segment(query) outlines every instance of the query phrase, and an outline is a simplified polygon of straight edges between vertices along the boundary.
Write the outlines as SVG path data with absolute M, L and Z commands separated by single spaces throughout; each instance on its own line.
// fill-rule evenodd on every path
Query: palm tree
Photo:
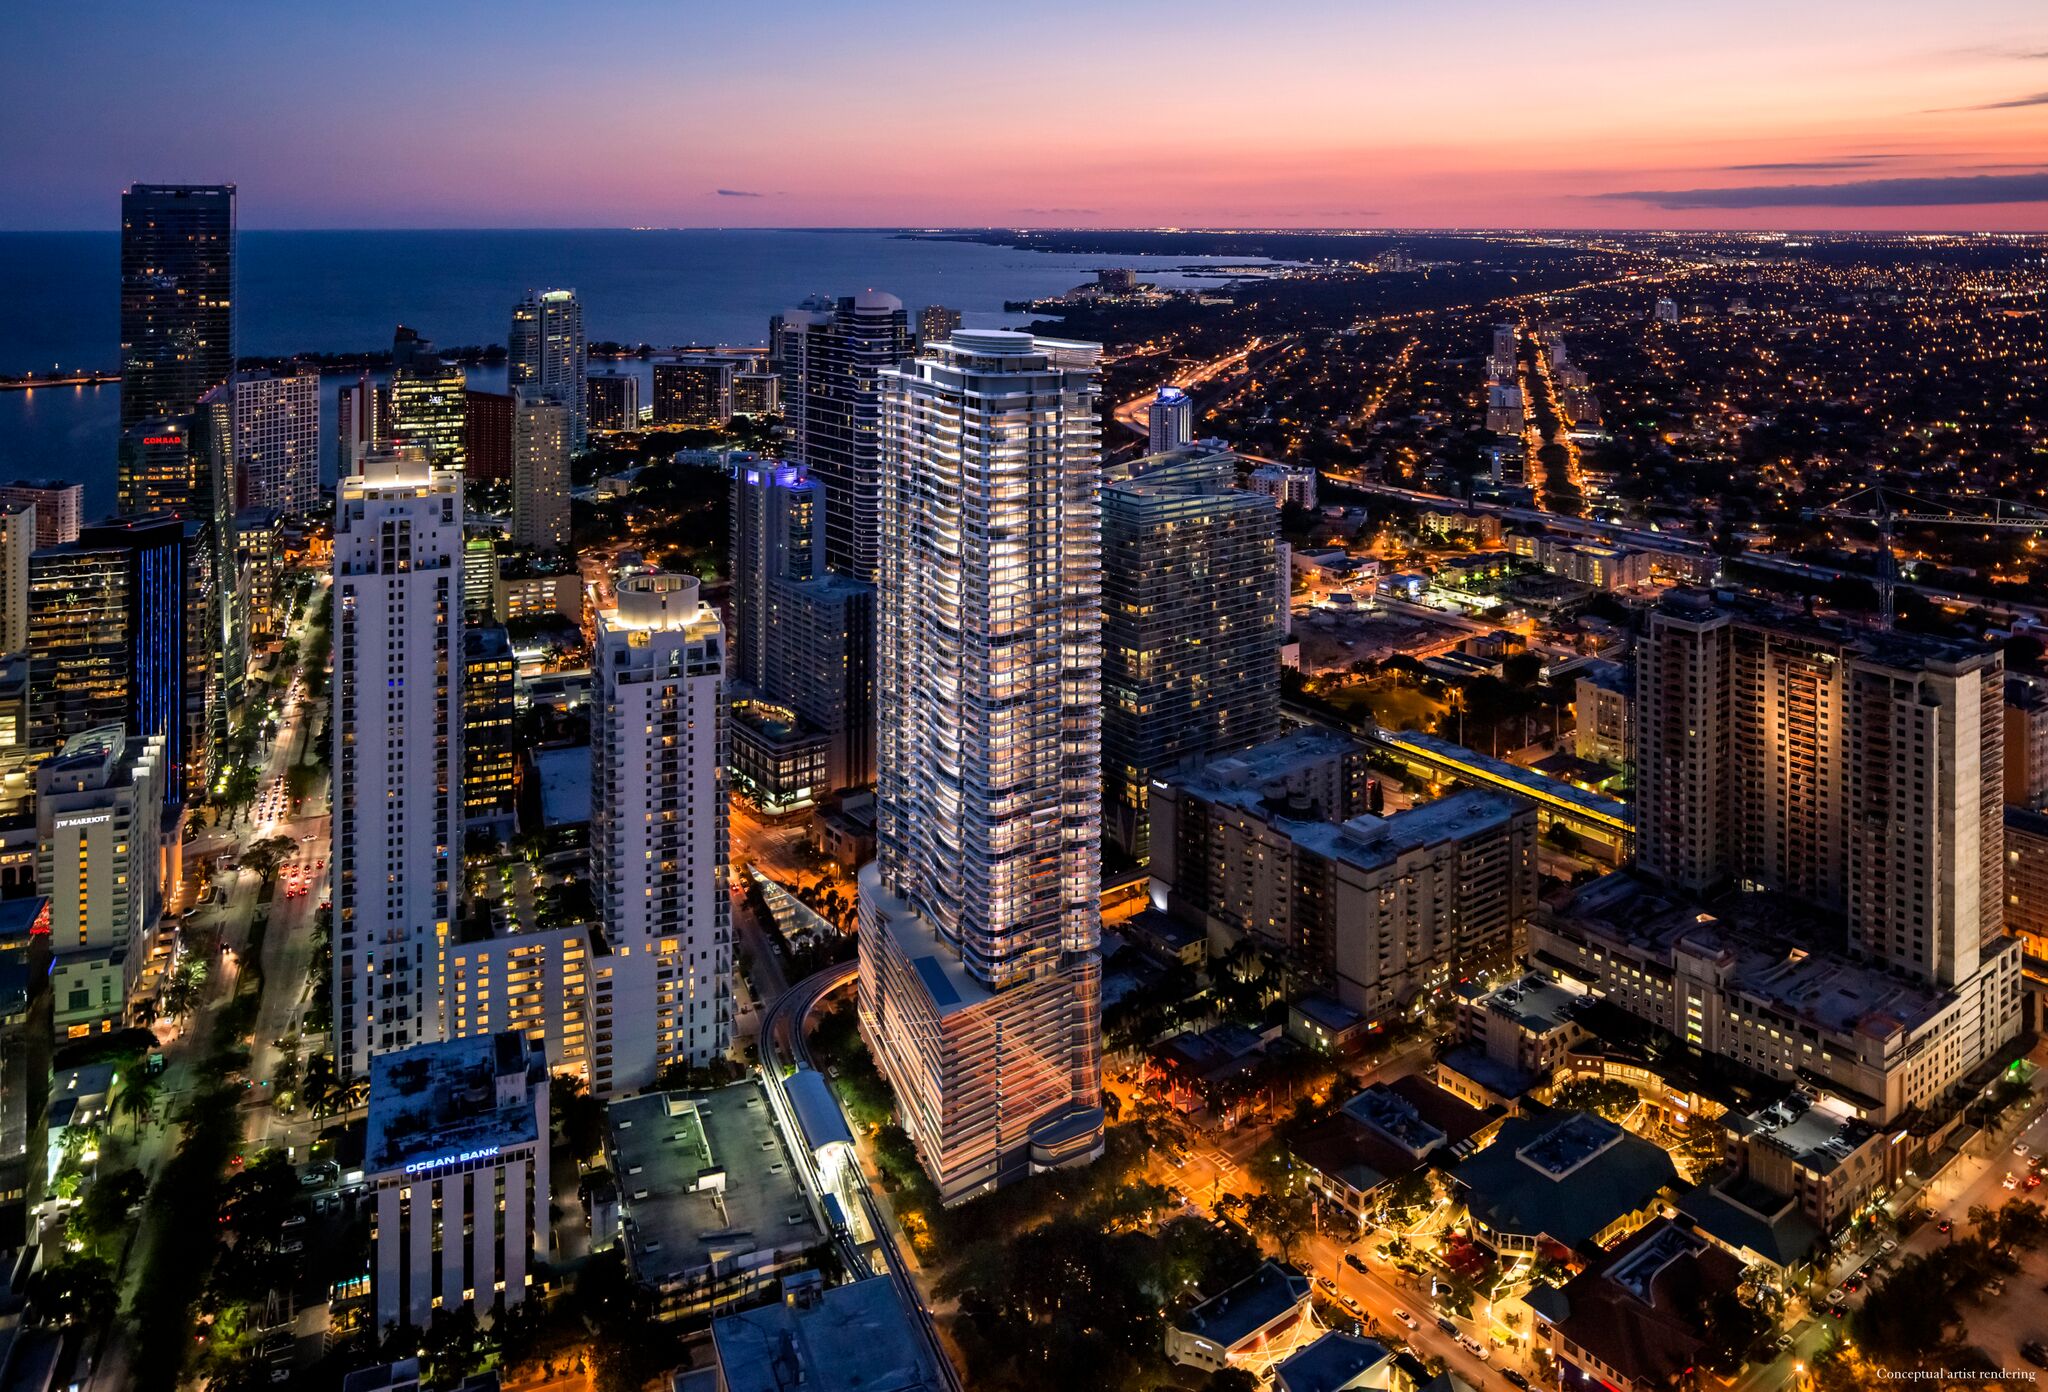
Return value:
M 131 1136 L 139 1136 L 140 1125 L 153 1118 L 161 1086 L 145 1059 L 135 1059 L 119 1074 L 119 1086 L 110 1105 L 116 1115 L 124 1113 L 132 1120 Z

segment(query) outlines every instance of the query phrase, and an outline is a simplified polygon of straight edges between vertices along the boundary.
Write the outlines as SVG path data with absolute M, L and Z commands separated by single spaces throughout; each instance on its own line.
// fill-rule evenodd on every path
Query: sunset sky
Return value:
M 808 225 L 1813 227 L 2048 229 L 2048 7 L 2039 0 L 1718 0 L 1583 0 L 1571 5 L 1444 0 L 1268 0 L 1264 3 L 897 3 L 891 0 L 540 4 L 88 3 L 11 8 L 0 31 L 0 229 L 113 228 L 120 188 L 132 180 L 238 182 L 244 227 L 804 226 Z

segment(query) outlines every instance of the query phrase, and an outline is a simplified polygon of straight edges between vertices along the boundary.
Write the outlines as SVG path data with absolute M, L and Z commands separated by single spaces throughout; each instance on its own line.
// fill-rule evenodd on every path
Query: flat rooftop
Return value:
M 1175 785 L 1211 802 L 1257 812 L 1264 812 L 1270 790 L 1325 763 L 1362 750 L 1359 741 L 1346 733 L 1318 727 L 1305 727 L 1236 754 L 1177 771 L 1170 779 Z
M 809 1247 L 824 1240 L 787 1147 L 760 1084 L 752 1079 L 705 1093 L 651 1093 L 610 1103 L 606 1113 L 615 1180 L 618 1185 L 631 1265 L 640 1278 L 656 1285 L 683 1280 L 718 1260 L 754 1252 Z
M 1527 807 L 1527 803 L 1506 794 L 1480 789 L 1465 789 L 1384 817 L 1363 814 L 1337 826 L 1326 822 L 1304 822 L 1282 819 L 1294 844 L 1329 859 L 1368 869 L 1384 868 L 1405 854 L 1505 828 Z
M 1574 1014 L 1589 999 L 1582 993 L 1533 972 L 1477 998 L 1477 1003 L 1491 1011 L 1512 1018 L 1523 1030 L 1540 1035 L 1548 1034 L 1573 1022 Z
M 914 1324 L 887 1278 L 874 1276 L 829 1288 L 811 1282 L 793 1283 L 782 1303 L 720 1317 L 713 1322 L 712 1335 L 723 1386 L 729 1392 L 784 1392 L 802 1385 L 826 1392 L 935 1392 L 941 1385 Z
M 409 1165 L 443 1161 L 467 1152 L 497 1150 L 539 1143 L 532 1089 L 548 1085 L 544 1054 L 514 1031 L 421 1045 L 371 1056 L 365 1169 L 373 1174 L 399 1170 Z
M 1633 831 L 1633 811 L 1625 802 L 1472 750 L 1422 731 L 1380 731 L 1376 734 L 1381 743 L 1451 771 L 1547 803 L 1568 805 L 1568 809 L 1617 831 Z
M 1735 895 L 1709 908 L 1622 871 L 1588 883 L 1555 917 L 1670 965 L 1679 952 L 1728 964 L 1730 989 L 1751 1001 L 1840 1036 L 1855 1035 L 1881 1042 L 1919 1028 L 1954 1002 L 1953 994 L 1810 943 L 1837 938 L 1839 927 L 1820 912 L 1780 895 Z

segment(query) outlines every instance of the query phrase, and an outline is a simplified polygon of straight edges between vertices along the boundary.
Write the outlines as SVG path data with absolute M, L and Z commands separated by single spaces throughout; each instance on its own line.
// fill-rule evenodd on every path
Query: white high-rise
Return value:
M 1192 443 L 1194 436 L 1194 410 L 1192 400 L 1183 389 L 1169 385 L 1161 387 L 1148 409 L 1149 454 L 1159 454 L 1184 447 Z
M 316 370 L 284 376 L 257 374 L 237 376 L 232 387 L 233 460 L 238 499 L 242 505 L 272 508 L 297 516 L 312 511 L 319 499 L 321 435 L 320 377 Z
M 333 872 L 334 1056 L 342 1074 L 365 1074 L 370 1055 L 444 1038 L 440 957 L 453 923 L 459 861 L 462 499 L 460 474 L 432 466 L 424 451 L 407 449 L 365 456 L 361 473 L 340 480 L 334 542 Z
M 508 345 L 508 383 L 513 387 L 534 389 L 554 396 L 569 411 L 571 448 L 581 449 L 587 438 L 588 411 L 586 398 L 587 352 L 581 307 L 573 290 L 529 291 L 514 309 Z
M 700 1066 L 726 1053 L 731 1041 L 731 926 L 726 882 L 728 821 L 723 629 L 716 611 L 703 602 L 694 576 L 642 571 L 619 578 L 616 608 L 599 614 L 591 714 L 592 768 L 591 860 L 593 884 L 610 957 L 595 967 L 591 1083 L 596 1093 L 644 1089 L 671 1062 Z
M 860 875 L 860 1020 L 924 1163 L 948 1203 L 1041 1169 L 1092 1160 L 1102 1147 L 1100 1066 L 1101 592 L 1097 346 L 1034 338 L 1022 332 L 958 330 L 905 367 L 884 372 L 877 653 L 878 859 Z
M 528 388 L 516 388 L 514 394 L 512 445 L 513 518 L 512 539 L 519 546 L 546 551 L 560 551 L 570 542 L 570 439 L 573 425 L 570 411 L 558 396 Z

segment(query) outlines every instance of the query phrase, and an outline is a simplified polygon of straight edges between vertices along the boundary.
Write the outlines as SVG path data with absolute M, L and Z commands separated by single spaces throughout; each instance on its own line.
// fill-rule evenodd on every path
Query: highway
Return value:
M 853 983 L 858 969 L 856 961 L 831 966 L 793 985 L 769 1006 L 761 1024 L 760 1053 L 763 1074 L 785 1116 L 792 1115 L 782 1083 L 785 1070 L 797 1066 L 814 1067 L 805 1032 L 806 1023 L 825 997 Z M 885 1272 L 905 1309 L 913 1312 L 932 1363 L 951 1392 L 964 1392 L 964 1387 L 943 1345 L 929 1310 L 857 1159 L 848 1169 L 873 1240 L 873 1249 L 882 1256 Z M 808 1149 L 800 1144 L 808 1184 L 816 1191 L 816 1177 L 810 1173 Z

